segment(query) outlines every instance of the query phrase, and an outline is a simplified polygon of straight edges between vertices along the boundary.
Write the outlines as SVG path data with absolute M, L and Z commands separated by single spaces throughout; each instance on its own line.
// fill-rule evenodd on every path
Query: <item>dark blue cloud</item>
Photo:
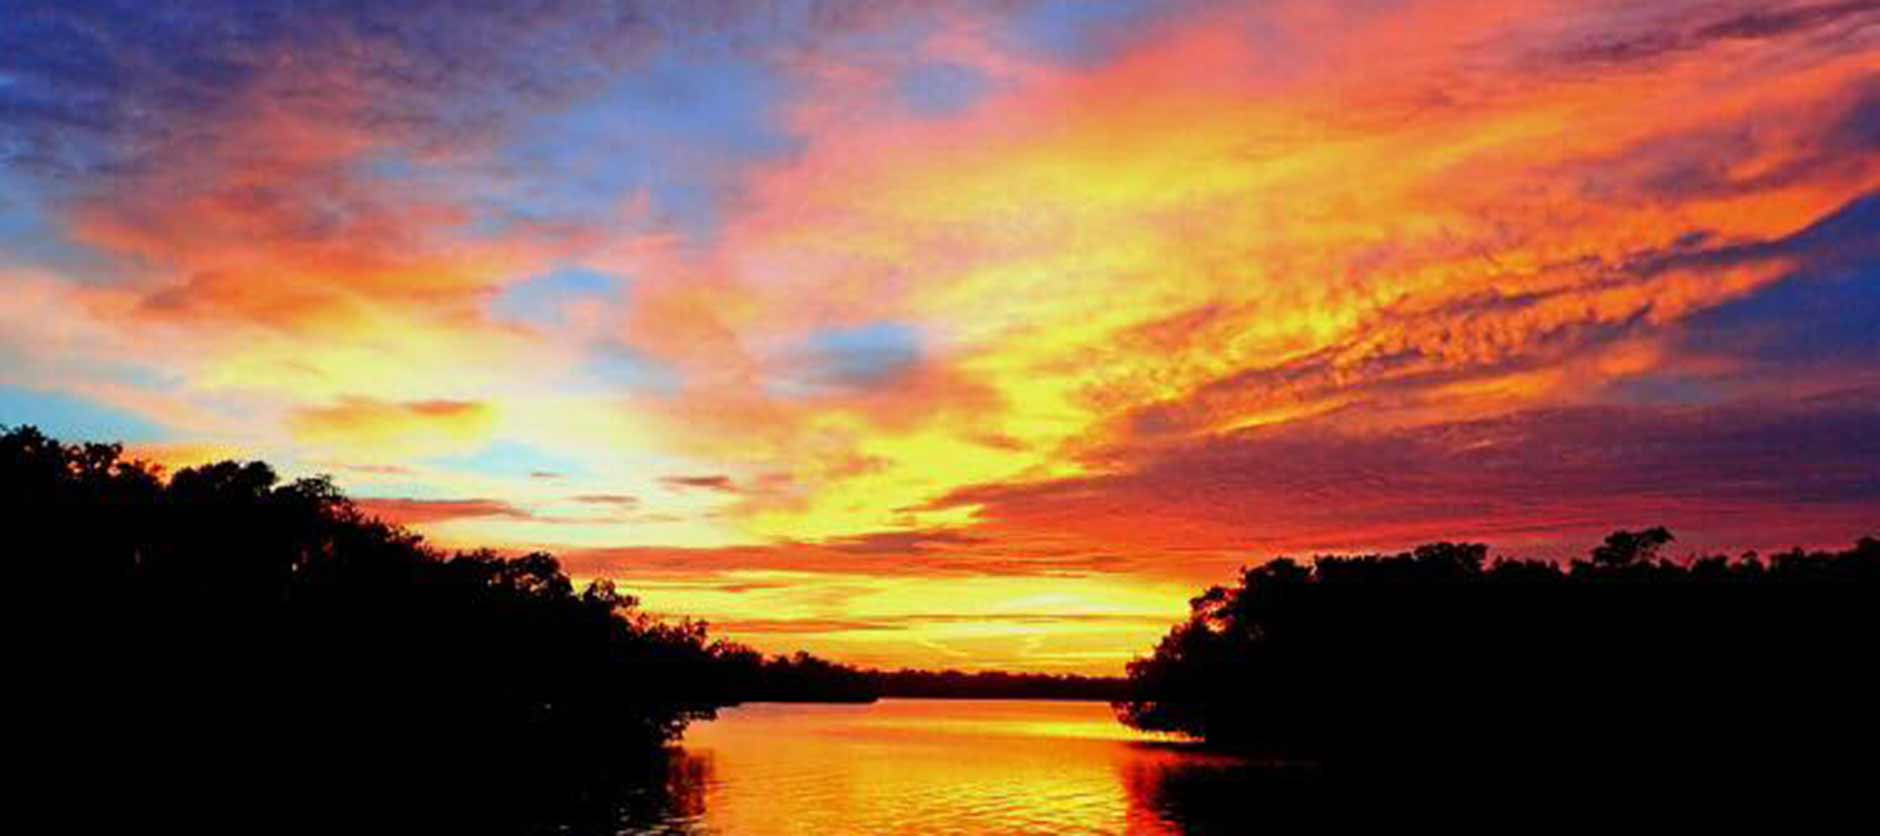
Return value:
M 1010 32 L 1021 48 L 1064 64 L 1079 66 L 1092 66 L 1108 61 L 1120 50 L 1133 43 L 1146 32 L 1148 23 L 1190 3 L 1149 0 L 1113 0 L 1109 2 L 1090 2 L 1086 0 L 1044 0 L 1024 5 L 1012 18 Z
M 1880 357 L 1880 195 L 1866 197 L 1772 249 L 1802 257 L 1802 267 L 1794 274 L 1747 297 L 1694 315 L 1684 323 L 1686 347 L 1706 353 L 1725 353 L 1779 366 L 1824 365 L 1865 365 Z
M 1873 359 L 1880 353 L 1880 195 L 1870 195 L 1847 205 L 1791 237 L 1769 242 L 1707 249 L 1700 247 L 1643 258 L 1633 266 L 1644 271 L 1693 267 L 1715 269 L 1772 258 L 1786 259 L 1797 266 L 1792 273 L 1744 297 L 1684 317 L 1673 333 L 1676 355 L 1729 359 L 1738 363 L 1727 375 L 1678 368 L 1619 381 L 1609 391 L 1620 402 L 1640 404 L 1712 403 L 1728 398 L 1736 390 L 1804 383 L 1816 388 L 1870 376 Z
M 782 79 L 748 56 L 709 39 L 676 38 L 640 65 L 579 100 L 528 120 L 516 134 L 524 138 L 501 150 L 506 165 L 528 173 L 531 184 L 518 210 L 536 218 L 581 219 L 615 215 L 625 200 L 644 191 L 658 220 L 697 238 L 707 238 L 718 229 L 722 201 L 728 197 L 735 178 L 747 165 L 788 155 L 800 146 L 771 119 L 776 104 L 791 92 Z
M 1350 434 L 1318 422 L 1288 423 L 1229 433 L 1158 450 L 1136 469 L 1049 482 L 968 487 L 923 508 L 980 507 L 980 519 L 1024 525 L 1042 521 L 1074 526 L 1120 509 L 1157 516 L 1166 527 L 1245 521 L 1235 536 L 1247 542 L 1290 539 L 1305 531 L 1322 542 L 1404 546 L 1427 538 L 1609 529 L 1614 524 L 1669 524 L 1675 529 L 1761 546 L 1796 529 L 1850 539 L 1870 532 L 1880 505 L 1880 389 L 1866 386 L 1808 398 L 1736 400 L 1713 404 L 1604 405 L 1518 412 L 1494 417 Z
M 660 24 L 641 12 L 642 4 L 547 0 L 522 6 L 420 0 L 388 4 L 334 0 L 199 0 L 187 3 L 17 0 L 0 11 L 0 185 L 7 189 L 6 223 L 0 223 L 0 262 L 48 267 L 83 281 L 111 281 L 149 266 L 76 243 L 74 227 L 58 221 L 81 209 L 121 227 L 163 236 L 160 220 L 176 206 L 254 204 L 256 222 L 282 236 L 322 241 L 356 221 L 371 225 L 421 205 L 462 207 L 473 222 L 461 232 L 476 234 L 481 216 L 516 203 L 515 187 L 529 178 L 479 165 L 484 152 L 518 116 L 576 97 L 640 62 L 657 41 Z M 285 121 L 300 133 L 329 127 L 337 133 L 333 150 L 346 152 L 355 138 L 368 137 L 379 149 L 368 155 L 327 159 L 303 149 L 242 133 Z M 227 169 L 266 171 L 276 162 L 288 162 L 291 181 L 256 186 L 250 178 L 217 176 Z
M 1760 40 L 1814 34 L 1839 29 L 1839 34 L 1853 35 L 1880 13 L 1880 3 L 1873 0 L 1832 0 L 1828 2 L 1784 6 L 1770 3 L 1743 3 L 1734 8 L 1682 12 L 1654 26 L 1591 35 L 1551 58 L 1569 64 L 1616 64 L 1651 60 L 1675 53 L 1698 50 L 1718 42 Z
M 1880 155 L 1880 77 L 1868 77 L 1837 92 L 1823 108 L 1806 113 L 1752 111 L 1733 118 L 1677 133 L 1657 136 L 1609 155 L 1568 164 L 1562 174 L 1578 181 L 1586 198 L 1598 201 L 1675 201 L 1759 194 L 1802 183 L 1857 182 L 1868 180 Z
M 1707 231 L 1695 230 L 1680 237 L 1673 246 L 1660 250 L 1635 253 L 1612 268 L 1627 274 L 1650 275 L 1672 270 L 1708 270 L 1781 259 L 1798 263 L 1797 274 L 1816 277 L 1836 275 L 1880 262 L 1880 192 L 1874 192 L 1851 201 L 1795 233 L 1784 238 L 1743 243 L 1719 242 Z
M 928 116 L 940 117 L 952 115 L 971 106 L 991 88 L 991 83 L 982 72 L 970 67 L 947 63 L 925 63 L 912 68 L 902 73 L 896 81 L 901 98 L 914 112 Z
M 1379 399 L 1469 380 L 1490 372 L 1512 373 L 1544 368 L 1574 354 L 1581 354 L 1649 333 L 1687 340 L 1690 354 L 1748 359 L 1775 367 L 1742 372 L 1727 381 L 1683 371 L 1625 379 L 1607 391 L 1617 401 L 1635 403 L 1712 403 L 1769 380 L 1771 374 L 1798 374 L 1804 365 L 1846 359 L 1872 366 L 1861 354 L 1867 344 L 1875 270 L 1880 264 L 1880 192 L 1853 201 L 1790 237 L 1746 243 L 1723 241 L 1701 229 L 1684 235 L 1668 248 L 1635 253 L 1612 263 L 1584 260 L 1546 266 L 1598 274 L 1603 285 L 1622 286 L 1675 270 L 1713 276 L 1731 268 L 1780 262 L 1797 265 L 1789 278 L 1748 298 L 1684 318 L 1680 329 L 1662 333 L 1646 307 L 1623 319 L 1569 318 L 1525 336 L 1523 348 L 1487 365 L 1458 365 L 1440 361 L 1440 347 L 1409 342 L 1390 351 L 1362 354 L 1362 366 L 1352 364 L 1349 345 L 1335 345 L 1274 366 L 1239 370 L 1203 385 L 1186 399 L 1156 403 L 1137 409 L 1126 421 L 1132 432 L 1151 437 L 1191 430 L 1215 416 L 1215 403 L 1234 403 L 1248 392 L 1313 392 L 1341 386 L 1347 395 Z M 1512 293 L 1484 293 L 1458 298 L 1435 310 L 1424 309 L 1408 315 L 1461 322 L 1480 316 L 1517 316 L 1586 291 L 1578 286 Z
M 64 0 L 16 0 L 0 18 L 0 148 L 9 164 L 51 176 L 69 177 L 135 170 L 150 153 L 189 136 L 236 102 L 256 81 L 291 70 L 305 74 L 305 89 L 286 91 L 328 106 L 338 92 L 358 93 L 351 119 L 422 144 L 455 142 L 498 124 L 521 103 L 558 101 L 592 88 L 641 60 L 664 32 L 691 19 L 644 0 L 542 0 L 526 4 L 467 4 L 438 0 L 380 3 L 363 0 L 223 0 L 108 2 Z
M 668 3 L 651 0 L 540 0 L 525 4 L 468 4 L 446 0 L 198 0 L 189 3 L 92 0 L 14 0 L 0 16 L 0 166 L 32 181 L 35 204 L 152 190 L 125 181 L 190 159 L 240 125 L 258 93 L 278 106 L 380 141 L 369 157 L 307 176 L 310 181 L 383 180 L 469 209 L 468 234 L 505 232 L 519 225 L 570 227 L 616 218 L 622 199 L 645 194 L 657 222 L 699 239 L 714 234 L 743 166 L 793 154 L 800 146 L 774 119 L 780 102 L 797 94 L 776 62 L 813 49 L 906 56 L 945 14 L 927 3 L 853 0 L 789 0 Z M 1141 0 L 1113 4 L 1030 0 L 982 7 L 1012 17 L 1016 47 L 1064 61 L 1096 61 L 1142 31 L 1142 23 L 1164 8 Z M 917 65 L 898 81 L 897 92 L 918 113 L 944 114 L 968 105 L 984 92 L 985 78 L 964 66 Z M 271 149 L 260 145 L 244 152 L 265 158 Z
M 60 177 L 115 172 L 136 167 L 148 150 L 191 131 L 239 97 L 253 82 L 287 68 L 312 70 L 306 95 L 321 98 L 336 79 L 320 69 L 342 69 L 363 100 L 356 117 L 386 130 L 444 143 L 487 130 L 533 103 L 551 107 L 600 95 L 627 119 L 660 110 L 663 123 L 644 126 L 662 141 L 731 140 L 775 149 L 777 140 L 741 121 L 764 109 L 756 99 L 775 92 L 766 64 L 781 47 L 806 47 L 830 36 L 853 39 L 929 26 L 937 12 L 924 4 L 818 0 L 660 2 L 656 0 L 541 0 L 514 4 L 418 0 L 390 3 L 356 0 L 10 0 L 0 16 L 0 161 Z M 1046 40 L 1071 39 L 1099 16 L 1067 4 L 1062 10 L 1027 11 Z
M 1697 32 L 1697 37 L 1711 39 L 1757 39 L 1781 36 L 1812 29 L 1836 23 L 1848 18 L 1880 12 L 1880 3 L 1873 0 L 1841 0 L 1843 1 L 1802 5 L 1785 8 L 1759 8 L 1701 27 Z
M 71 242 L 55 218 L 49 216 L 45 207 L 28 198 L 35 193 L 28 178 L 9 170 L 0 161 L 0 268 L 22 267 L 50 269 L 81 276 L 107 273 L 110 265 L 94 253 Z

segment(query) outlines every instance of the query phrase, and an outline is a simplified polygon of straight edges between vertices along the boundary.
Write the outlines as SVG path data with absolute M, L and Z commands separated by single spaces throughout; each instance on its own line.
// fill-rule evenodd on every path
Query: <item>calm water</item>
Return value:
M 725 710 L 718 720 L 694 725 L 685 736 L 683 757 L 673 772 L 669 806 L 654 823 L 633 825 L 627 832 L 755 834 L 923 833 L 930 834 L 1242 832 L 1232 812 L 1247 809 L 1248 792 L 1283 791 L 1289 777 L 1261 769 L 1250 784 L 1250 765 L 1157 741 L 1120 726 L 1103 703 L 996 701 L 886 700 L 859 706 L 758 704 Z

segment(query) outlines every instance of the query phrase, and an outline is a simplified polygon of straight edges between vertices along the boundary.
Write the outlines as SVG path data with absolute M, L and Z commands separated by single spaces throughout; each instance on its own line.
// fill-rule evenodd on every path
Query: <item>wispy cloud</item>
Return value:
M 356 500 L 358 507 L 367 514 L 389 522 L 404 525 L 421 525 L 459 519 L 493 517 L 528 519 L 530 514 L 507 503 L 489 499 L 437 499 L 367 498 Z
M 717 474 L 713 475 L 685 476 L 670 476 L 661 478 L 661 482 L 671 488 L 681 490 L 697 489 L 725 493 L 736 493 L 740 489 L 729 476 Z

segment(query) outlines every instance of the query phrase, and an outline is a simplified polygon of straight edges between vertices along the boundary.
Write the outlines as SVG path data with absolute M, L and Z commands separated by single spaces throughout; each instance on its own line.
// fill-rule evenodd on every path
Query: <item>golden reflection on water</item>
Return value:
M 1174 833 L 1211 830 L 1210 807 L 1168 798 L 1168 789 L 1190 785 L 1210 789 L 1209 775 L 1229 774 L 1236 762 L 1153 741 L 1118 724 L 1106 704 L 1073 702 L 886 700 L 872 705 L 810 705 L 756 704 L 725 710 L 718 720 L 691 727 L 673 777 L 675 803 L 666 819 L 635 831 L 649 833 L 802 834 L 885 833 Z

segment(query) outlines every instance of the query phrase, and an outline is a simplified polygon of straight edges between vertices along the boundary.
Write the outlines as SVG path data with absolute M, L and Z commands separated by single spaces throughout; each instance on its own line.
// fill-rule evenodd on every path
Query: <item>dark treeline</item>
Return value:
M 282 482 L 266 464 L 222 462 L 164 475 L 108 444 L 64 445 L 30 427 L 0 434 L 0 506 L 7 509 L 5 545 L 34 597 L 15 599 L 33 629 L 19 688 L 62 741 L 47 753 L 50 772 L 117 801 L 89 809 L 150 818 L 165 806 L 180 813 L 297 810 L 310 798 L 335 811 L 371 806 L 422 812 L 425 828 L 553 829 L 588 811 L 607 818 L 636 805 L 658 805 L 667 744 L 719 708 L 745 701 L 870 701 L 884 695 L 967 696 L 1059 695 L 1089 682 L 1043 676 L 870 671 L 809 656 L 768 657 L 737 643 L 711 639 L 703 622 L 654 620 L 606 580 L 577 588 L 552 556 L 437 551 L 415 535 L 362 514 L 324 478 Z
M 324 479 L 281 482 L 265 464 L 227 462 L 182 470 L 167 479 L 108 444 L 64 445 L 27 427 L 0 435 L 0 502 L 8 511 L 6 547 L 15 565 L 36 573 L 26 675 L 14 683 L 57 732 L 46 767 L 103 800 L 77 808 L 77 815 L 113 813 L 141 821 L 233 817 L 241 811 L 290 814 L 300 822 L 323 811 L 402 810 L 420 815 L 428 827 L 528 829 L 545 810 L 568 815 L 621 786 L 625 774 L 659 774 L 662 749 L 691 722 L 736 699 L 738 681 L 721 658 L 733 649 L 711 641 L 700 623 L 654 621 L 605 581 L 577 590 L 553 558 L 541 553 L 507 559 L 484 551 L 444 555 L 403 530 L 364 516 Z M 255 821 L 258 831 L 278 830 L 283 821 Z
M 753 649 L 728 644 L 722 656 L 730 685 L 729 692 L 740 702 L 873 702 L 880 696 L 869 671 L 825 660 L 804 652 L 798 652 L 789 656 L 767 656 Z
M 598 827 L 673 803 L 664 748 L 690 723 L 743 700 L 869 701 L 878 697 L 1111 698 L 1128 724 L 1198 737 L 1216 745 L 1329 764 L 1597 762 L 1608 774 L 1647 775 L 1657 766 L 1818 765 L 1870 751 L 1880 543 L 1866 538 L 1848 552 L 1665 559 L 1668 531 L 1622 532 L 1571 565 L 1488 558 L 1483 545 L 1434 544 L 1403 555 L 1270 562 L 1194 600 L 1192 616 L 1120 680 L 1026 674 L 864 670 L 800 654 L 778 658 L 711 637 L 701 622 L 653 620 L 607 581 L 577 588 L 552 556 L 438 551 L 410 533 L 364 515 L 323 478 L 283 482 L 265 464 L 224 462 L 163 475 L 107 444 L 64 445 L 29 428 L 0 434 L 0 500 L 16 582 L 15 686 L 31 726 L 57 742 L 32 759 L 40 775 L 109 802 L 70 806 L 72 817 L 123 816 L 140 823 L 256 813 L 253 830 L 326 822 L 372 807 L 380 830 L 402 809 L 428 830 L 558 830 L 581 818 Z M 68 821 L 83 831 L 122 821 Z
M 1127 681 L 1121 678 L 994 671 L 964 672 L 953 670 L 935 671 L 903 669 L 873 672 L 872 677 L 881 696 L 909 698 L 974 699 L 1117 700 L 1127 694 Z
M 1747 789 L 1804 774 L 1843 780 L 1874 772 L 1846 768 L 1874 758 L 1873 662 L 1880 637 L 1880 542 L 1867 537 L 1847 551 L 1667 558 L 1671 532 L 1659 528 L 1614 534 L 1582 561 L 1488 560 L 1484 545 L 1437 543 L 1404 554 L 1274 561 L 1244 571 L 1237 586 L 1211 588 L 1191 602 L 1191 616 L 1129 669 L 1132 694 L 1115 704 L 1123 721 L 1138 728 L 1184 734 L 1221 746 L 1357 772 L 1377 765 L 1386 775 L 1533 781 L 1564 772 L 1610 781 L 1737 780 Z
M 878 670 L 836 663 L 801 652 L 788 656 L 765 657 L 748 647 L 722 652 L 738 686 L 731 690 L 744 701 L 807 702 L 868 702 L 883 698 L 978 699 L 1117 700 L 1126 694 L 1127 682 L 1123 678 L 994 671 L 964 672 L 956 670 L 935 671 L 914 669 Z

